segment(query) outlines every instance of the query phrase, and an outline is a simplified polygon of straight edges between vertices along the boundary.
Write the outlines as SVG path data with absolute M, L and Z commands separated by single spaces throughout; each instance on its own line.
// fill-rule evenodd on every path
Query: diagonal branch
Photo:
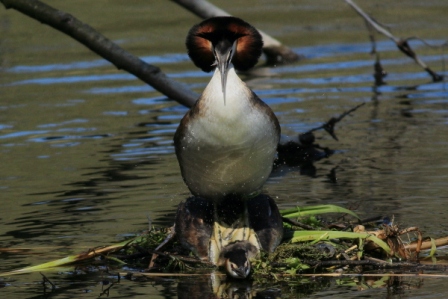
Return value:
M 345 0 L 345 2 L 351 6 L 365 21 L 369 30 L 374 29 L 378 32 L 384 35 L 393 41 L 401 52 L 411 58 L 427 72 L 431 75 L 433 81 L 435 82 L 443 80 L 443 76 L 436 73 L 429 68 L 417 55 L 413 50 L 408 43 L 409 38 L 405 39 L 395 37 L 392 33 L 366 13 L 358 6 L 351 0 Z M 372 34 L 370 34 L 370 38 L 373 44 L 374 43 L 374 39 Z M 371 49 L 375 50 L 375 45 Z
M 100 56 L 114 64 L 118 69 L 122 69 L 134 75 L 160 92 L 170 98 L 186 106 L 191 106 L 199 96 L 184 85 L 167 77 L 158 67 L 148 64 L 120 47 L 88 25 L 80 21 L 70 14 L 56 9 L 44 3 L 37 0 L 0 0 L 0 1 L 7 9 L 12 8 L 28 16 L 52 27 L 68 35 L 87 47 Z

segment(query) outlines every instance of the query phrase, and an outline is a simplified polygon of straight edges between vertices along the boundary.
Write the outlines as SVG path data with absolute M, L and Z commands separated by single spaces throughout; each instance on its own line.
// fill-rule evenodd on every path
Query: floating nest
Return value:
M 436 248 L 448 244 L 448 237 L 438 239 L 424 238 L 418 228 L 412 227 L 403 229 L 387 218 L 378 217 L 362 221 L 351 211 L 332 205 L 323 205 L 311 207 L 290 209 L 281 211 L 284 221 L 285 235 L 282 242 L 273 253 L 261 253 L 257 258 L 252 260 L 252 278 L 257 279 L 272 278 L 279 279 L 297 275 L 311 274 L 316 275 L 335 273 L 362 273 L 369 270 L 396 269 L 428 270 L 447 271 L 444 263 L 438 264 L 435 259 Z M 215 271 L 216 267 L 195 257 L 177 242 L 172 228 L 154 228 L 133 238 L 114 245 L 101 248 L 93 248 L 86 252 L 43 264 L 0 274 L 0 277 L 33 272 L 53 270 L 60 266 L 75 265 L 103 264 L 116 269 L 126 265 L 127 272 L 131 274 L 145 274 L 152 276 L 179 275 Z M 345 213 L 345 215 L 337 219 L 328 219 L 321 216 L 330 212 Z M 419 257 L 421 250 L 425 250 L 425 257 Z

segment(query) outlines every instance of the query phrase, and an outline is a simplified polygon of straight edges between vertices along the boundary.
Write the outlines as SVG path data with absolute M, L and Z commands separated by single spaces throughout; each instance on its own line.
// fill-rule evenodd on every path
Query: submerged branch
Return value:
M 42 2 L 35 0 L 0 0 L 1 3 L 8 9 L 12 8 L 28 16 L 52 27 L 68 35 L 87 47 L 100 56 L 114 64 L 118 69 L 122 69 L 134 75 L 168 97 L 186 106 L 192 106 L 199 96 L 182 84 L 169 78 L 157 67 L 146 63 L 137 57 L 126 51 L 88 25 L 80 21 L 71 14 L 58 10 Z
M 264 44 L 263 50 L 267 58 L 266 65 L 284 64 L 291 63 L 296 61 L 301 58 L 298 54 L 293 51 L 288 47 L 284 45 L 279 41 L 262 31 L 258 30 L 262 36 Z M 229 13 L 210 3 L 205 0 L 172 0 L 198 16 L 204 19 L 212 17 L 221 16 L 230 16 Z
M 364 20 L 366 24 L 369 31 L 369 36 L 372 42 L 372 52 L 376 51 L 375 41 L 372 32 L 373 29 L 387 37 L 393 41 L 401 52 L 411 58 L 427 72 L 431 75 L 433 82 L 443 81 L 443 76 L 436 73 L 429 68 L 417 55 L 413 50 L 408 43 L 409 40 L 416 38 L 414 37 L 404 39 L 395 37 L 392 33 L 366 13 L 358 6 L 351 0 L 345 0 L 345 2 L 351 6 Z
M 337 141 L 338 141 L 338 139 L 335 134 L 334 131 L 335 125 L 339 122 L 345 117 L 351 113 L 355 111 L 366 103 L 362 103 L 344 112 L 340 115 L 337 117 L 332 117 L 331 119 L 321 126 L 312 129 L 305 133 L 303 134 L 308 134 L 318 130 L 323 129 L 328 133 Z
M 318 260 L 311 261 L 309 260 L 305 260 L 304 263 L 308 264 L 315 268 L 321 268 L 337 266 L 339 267 L 348 266 L 373 266 L 378 268 L 387 269 L 411 269 L 418 270 L 447 271 L 448 266 L 444 265 L 426 265 L 418 263 L 406 262 L 388 262 L 377 259 L 367 257 L 362 260 L 330 260 L 326 261 Z

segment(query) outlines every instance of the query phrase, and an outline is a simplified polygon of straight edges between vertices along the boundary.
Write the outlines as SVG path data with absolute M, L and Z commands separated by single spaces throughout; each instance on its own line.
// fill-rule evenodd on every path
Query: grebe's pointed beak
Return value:
M 226 102 L 226 87 L 228 70 L 232 60 L 234 54 L 236 49 L 236 41 L 231 44 L 228 40 L 223 40 L 218 43 L 214 48 L 214 54 L 216 59 L 215 64 L 220 72 L 222 89 L 224 100 L 224 105 Z

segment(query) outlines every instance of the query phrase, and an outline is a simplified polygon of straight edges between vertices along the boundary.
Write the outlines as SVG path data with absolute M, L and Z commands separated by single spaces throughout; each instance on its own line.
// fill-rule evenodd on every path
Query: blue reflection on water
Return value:
M 17 66 L 6 69 L 6 72 L 15 73 L 30 73 L 39 72 L 60 71 L 80 69 L 86 69 L 103 67 L 112 65 L 111 63 L 103 59 L 99 59 L 97 60 L 58 64 L 52 64 L 37 66 Z M 160 56 L 146 56 L 141 58 L 144 62 L 151 64 L 165 64 L 176 63 L 190 60 L 186 54 L 175 54 L 168 54 Z

